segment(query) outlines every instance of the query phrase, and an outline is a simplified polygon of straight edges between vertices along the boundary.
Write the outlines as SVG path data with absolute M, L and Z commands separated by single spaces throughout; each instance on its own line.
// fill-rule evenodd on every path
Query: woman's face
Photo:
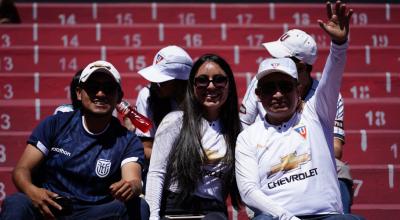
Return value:
M 221 107 L 226 101 L 228 96 L 229 80 L 226 73 L 222 69 L 219 65 L 211 61 L 207 61 L 201 65 L 196 74 L 194 80 L 194 92 L 197 99 L 203 106 L 209 115 L 218 115 Z

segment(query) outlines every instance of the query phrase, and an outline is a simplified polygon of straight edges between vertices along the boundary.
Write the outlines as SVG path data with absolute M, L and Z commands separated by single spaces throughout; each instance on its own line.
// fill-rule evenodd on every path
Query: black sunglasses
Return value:
M 82 88 L 89 93 L 96 93 L 99 91 L 101 91 L 107 94 L 111 94 L 115 92 L 118 89 L 119 85 L 115 83 L 101 83 L 103 84 L 97 83 L 90 83 L 90 82 L 82 85 Z
M 262 94 L 267 95 L 271 95 L 275 94 L 278 90 L 281 92 L 286 94 L 291 92 L 293 91 L 295 87 L 295 83 L 294 83 L 290 81 L 279 81 L 277 82 L 271 82 L 263 83 L 262 85 L 258 86 L 262 93 Z
M 219 88 L 223 88 L 227 85 L 228 79 L 226 76 L 220 75 L 216 75 L 210 80 L 207 75 L 202 75 L 198 77 L 197 76 L 194 80 L 194 83 L 195 87 L 200 88 L 206 88 L 212 82 L 215 87 Z

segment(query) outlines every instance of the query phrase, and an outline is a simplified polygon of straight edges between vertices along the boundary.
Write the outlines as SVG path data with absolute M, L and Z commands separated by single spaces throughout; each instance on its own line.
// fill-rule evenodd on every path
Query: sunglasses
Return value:
M 101 91 L 107 94 L 110 94 L 115 93 L 119 86 L 115 83 L 101 83 L 103 84 L 97 83 L 86 83 L 82 85 L 82 88 L 89 93 L 96 93 L 99 91 Z
M 207 88 L 211 82 L 212 82 L 215 87 L 220 88 L 225 88 L 228 82 L 228 78 L 226 76 L 220 75 L 216 75 L 210 80 L 207 75 L 202 75 L 200 76 L 195 78 L 194 80 L 194 84 L 196 88 Z
M 258 87 L 263 95 L 271 95 L 275 94 L 278 90 L 281 92 L 286 94 L 291 92 L 294 90 L 295 86 L 296 85 L 292 82 L 288 81 L 280 81 L 276 82 L 270 82 L 264 83 Z

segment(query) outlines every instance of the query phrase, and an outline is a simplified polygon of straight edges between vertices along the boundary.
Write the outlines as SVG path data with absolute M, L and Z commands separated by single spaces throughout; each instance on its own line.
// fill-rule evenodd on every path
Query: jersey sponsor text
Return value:
M 52 149 L 51 147 L 51 151 L 57 152 L 61 154 L 63 154 L 67 156 L 71 156 L 71 153 L 61 148 L 59 148 L 53 147 Z
M 273 182 L 269 182 L 268 184 L 268 188 L 271 189 L 275 188 L 279 186 L 285 185 L 285 184 L 293 182 L 302 180 L 318 175 L 317 168 L 313 168 L 306 172 L 292 175 L 291 176 L 282 178 L 277 180 Z

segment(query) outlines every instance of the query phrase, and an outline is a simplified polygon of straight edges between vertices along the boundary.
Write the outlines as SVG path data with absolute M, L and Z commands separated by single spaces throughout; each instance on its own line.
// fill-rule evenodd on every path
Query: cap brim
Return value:
M 137 72 L 147 80 L 151 82 L 158 83 L 159 83 L 167 81 L 175 79 L 173 77 L 162 74 L 160 74 L 159 75 L 160 69 L 153 65 L 148 67 L 147 67 Z
M 277 58 L 281 58 L 288 57 L 292 56 L 292 55 L 288 49 L 284 46 L 282 44 L 280 41 L 275 41 L 273 42 L 263 43 L 262 46 L 264 46 L 270 54 L 272 57 Z

